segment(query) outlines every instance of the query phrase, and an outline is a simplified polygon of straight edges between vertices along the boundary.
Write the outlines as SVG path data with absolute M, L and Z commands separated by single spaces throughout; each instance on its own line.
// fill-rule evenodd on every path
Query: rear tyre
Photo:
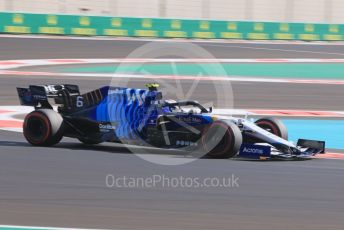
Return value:
M 30 113 L 26 116 L 24 121 L 23 128 L 23 132 L 26 139 L 29 143 L 35 146 L 51 146 L 56 144 L 60 142 L 63 136 L 64 130 L 63 120 L 62 116 L 53 110 L 47 109 L 40 109 L 42 110 L 37 110 Z
M 288 131 L 285 125 L 279 119 L 266 117 L 267 118 L 262 118 L 256 121 L 255 124 L 261 128 L 273 134 L 286 140 L 288 140 Z
M 225 121 L 215 121 L 205 132 L 202 137 L 202 143 L 203 147 L 206 152 L 206 156 L 210 158 L 216 158 L 221 159 L 234 157 L 240 149 L 242 142 L 242 134 L 240 130 L 234 123 Z

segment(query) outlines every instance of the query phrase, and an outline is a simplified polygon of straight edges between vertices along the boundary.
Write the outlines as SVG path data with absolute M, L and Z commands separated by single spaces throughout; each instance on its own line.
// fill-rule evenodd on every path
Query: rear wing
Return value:
M 72 85 L 66 84 L 64 85 L 30 85 L 29 88 L 17 88 L 17 91 L 21 105 L 28 106 L 32 106 L 36 107 L 40 104 L 43 107 L 52 108 L 48 101 L 48 98 L 54 98 L 56 104 L 65 104 L 67 98 L 67 101 L 71 97 L 80 95 L 79 87 L 76 85 Z

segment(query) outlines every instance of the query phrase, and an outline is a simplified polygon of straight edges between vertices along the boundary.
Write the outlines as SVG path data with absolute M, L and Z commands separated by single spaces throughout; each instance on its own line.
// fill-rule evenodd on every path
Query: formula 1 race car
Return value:
M 28 106 L 34 106 L 35 110 L 26 116 L 23 127 L 24 136 L 29 143 L 36 146 L 49 146 L 59 143 L 64 136 L 78 139 L 83 143 L 91 145 L 106 142 L 111 142 L 150 146 L 167 149 L 180 149 L 211 158 L 225 158 L 238 157 L 258 159 L 300 159 L 309 158 L 319 153 L 325 153 L 325 142 L 300 139 L 296 145 L 286 140 L 288 136 L 287 129 L 280 120 L 273 118 L 262 118 L 252 122 L 246 119 L 229 116 L 220 116 L 212 113 L 212 108 L 206 108 L 195 101 L 185 101 L 163 100 L 162 93 L 158 91 L 158 84 L 147 84 L 147 89 L 140 89 L 106 86 L 84 94 L 80 94 L 78 85 L 64 85 L 31 85 L 27 88 L 17 88 L 21 104 Z M 56 112 L 50 102 L 52 98 L 57 106 Z

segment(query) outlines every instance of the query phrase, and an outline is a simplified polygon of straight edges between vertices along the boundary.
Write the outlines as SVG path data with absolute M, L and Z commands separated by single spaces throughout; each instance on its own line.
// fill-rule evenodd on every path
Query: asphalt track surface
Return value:
M 0 42 L 1 46 L 0 60 L 19 59 L 25 59 L 64 58 L 125 58 L 129 53 L 145 44 L 149 43 L 148 41 L 130 40 L 93 40 L 39 39 L 18 38 L 10 37 L 2 37 Z M 210 52 L 216 58 L 344 58 L 344 46 L 339 44 L 327 45 L 321 45 L 297 44 L 293 43 L 287 44 L 256 44 L 236 42 L 228 43 L 215 42 L 213 43 L 195 43 Z M 161 43 L 164 41 L 160 41 L 156 43 Z
M 97 147 L 86 147 L 69 138 L 53 148 L 38 148 L 29 146 L 20 133 L 0 131 L 0 171 L 0 223 L 18 225 L 130 229 L 303 229 L 343 229 L 344 207 L 344 183 L 343 179 L 344 161 L 319 159 L 310 161 L 290 162 L 258 162 L 231 160 L 197 160 L 189 164 L 178 166 L 163 166 L 150 163 L 136 156 L 123 147 L 104 144 Z M 332 85 L 304 85 L 241 83 L 232 83 L 235 108 L 258 108 L 342 110 L 342 86 Z M 104 41 L 0 38 L 0 59 L 67 58 L 107 58 L 124 57 L 134 48 L 145 43 L 140 41 L 128 41 L 122 42 Z M 339 58 L 344 50 L 344 46 L 335 46 L 243 44 L 204 44 L 204 48 L 219 58 Z M 165 175 L 169 177 L 229 177 L 233 174 L 239 178 L 239 187 L 229 188 L 125 188 L 106 188 L 105 178 L 107 174 L 131 177 L 149 177 L 153 175 Z M 93 89 L 107 82 L 107 79 L 47 79 L 41 76 L 0 76 L 0 91 L 1 105 L 10 105 L 17 104 L 14 87 L 20 85 L 62 82 L 77 83 L 85 90 Z M 201 85 L 205 91 L 197 95 L 204 101 L 211 94 L 206 85 Z M 144 83 L 133 81 L 132 85 Z M 173 157 L 184 157 L 179 154 Z M 253 46 L 260 49 L 247 48 Z M 281 51 L 287 49 L 295 51 Z

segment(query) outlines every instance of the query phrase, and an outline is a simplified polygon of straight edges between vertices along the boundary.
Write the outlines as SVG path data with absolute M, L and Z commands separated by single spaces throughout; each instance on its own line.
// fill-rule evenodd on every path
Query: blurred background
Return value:
M 105 16 L 136 17 L 182 18 L 230 20 L 235 20 L 287 22 L 337 23 L 342 23 L 344 20 L 344 0 L 338 0 L 256 0 L 160 0 L 99 0 L 95 1 L 83 0 L 14 0 L 0 0 L 0 11 L 7 11 L 58 14 L 97 15 Z
M 344 0 L 0 0 L 0 230 L 68 230 L 43 226 L 65 227 L 74 230 L 78 228 L 144 230 L 221 230 L 225 229 L 252 230 L 283 229 L 312 230 L 322 229 L 343 230 L 344 206 L 344 140 L 344 89 Z M 83 94 L 109 84 L 143 89 L 146 83 L 158 82 L 167 99 L 196 100 L 207 105 L 213 101 L 214 111 L 223 115 L 248 116 L 249 120 L 267 116 L 280 118 L 289 130 L 289 140 L 295 143 L 300 138 L 326 141 L 327 153 L 309 161 L 288 162 L 276 161 L 255 162 L 251 161 L 201 159 L 185 165 L 173 166 L 153 164 L 131 153 L 125 146 L 108 143 L 93 146 L 80 144 L 78 139 L 65 138 L 55 147 L 30 147 L 22 133 L 24 117 L 34 108 L 19 106 L 16 87 L 47 84 L 77 84 Z M 106 186 L 107 174 L 121 178 L 150 178 L 153 174 L 174 178 L 225 178 L 233 175 L 239 178 L 240 188 L 227 188 L 219 186 L 210 188 L 160 187 L 110 188 Z M 193 159 L 174 150 L 161 154 L 152 150 L 148 156 L 158 160 Z M 234 111 L 227 107 L 232 101 Z M 217 89 L 225 87 L 223 95 Z M 42 227 L 21 227 L 17 225 Z

